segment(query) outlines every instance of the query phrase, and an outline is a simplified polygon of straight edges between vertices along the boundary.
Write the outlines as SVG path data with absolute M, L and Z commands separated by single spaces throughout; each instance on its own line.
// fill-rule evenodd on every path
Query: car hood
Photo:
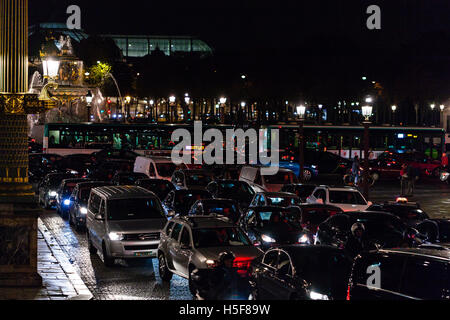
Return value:
M 270 227 L 265 227 L 261 229 L 260 228 L 261 235 L 266 235 L 270 237 L 276 241 L 279 244 L 297 243 L 300 236 L 304 234 L 304 232 L 294 228 L 293 226 L 291 230 L 286 226 L 280 227 L 276 227 L 268 226 Z
M 160 218 L 156 219 L 146 219 L 132 220 L 128 220 L 108 221 L 109 232 L 138 233 L 143 233 L 156 230 L 162 230 L 165 225 L 167 221 L 165 218 Z
M 199 253 L 205 257 L 205 259 L 209 259 L 216 260 L 219 258 L 219 253 L 229 250 L 233 252 L 236 258 L 248 258 L 250 261 L 262 255 L 262 251 L 254 246 L 231 246 L 229 247 L 215 247 L 203 248 L 197 249 Z

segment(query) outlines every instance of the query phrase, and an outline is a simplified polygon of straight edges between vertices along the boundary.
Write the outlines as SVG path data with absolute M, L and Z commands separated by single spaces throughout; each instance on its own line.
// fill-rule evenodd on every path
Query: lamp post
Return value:
M 369 105 L 361 106 L 362 112 L 363 117 L 364 115 L 365 121 L 363 121 L 364 131 L 364 155 L 363 178 L 363 194 L 367 201 L 369 200 L 369 186 L 368 182 L 369 172 L 369 127 L 371 123 L 369 120 L 372 115 L 373 106 Z
M 91 105 L 93 98 L 93 96 L 91 90 L 88 90 L 88 93 L 86 94 L 87 110 L 87 122 L 90 122 L 91 110 Z
M 299 168 L 300 166 L 299 178 L 300 182 L 303 182 L 304 178 L 304 121 L 306 112 L 306 108 L 304 105 L 300 105 L 296 107 L 296 109 L 300 120 L 299 123 Z
M 219 108 L 220 116 L 221 123 L 224 123 L 225 117 L 225 105 L 227 101 L 227 98 L 223 97 L 220 97 L 219 101 L 220 103 L 220 110 Z
M 430 103 L 431 115 L 431 126 L 435 127 L 433 126 L 435 126 L 434 111 L 436 106 L 433 102 L 431 105 Z
M 176 97 L 173 95 L 169 97 L 168 104 L 168 110 L 169 116 L 168 118 L 170 119 L 165 119 L 171 122 L 172 124 L 173 120 L 173 116 L 172 107 L 171 107 L 176 101 Z
M 391 107 L 392 113 L 392 125 L 395 125 L 396 121 L 395 116 L 397 108 L 397 106 L 396 105 L 392 105 Z
M 445 105 L 441 104 L 439 108 L 440 108 L 440 124 L 443 128 L 444 126 L 444 115 Z
M 323 121 L 322 116 L 323 105 L 321 104 L 318 105 L 319 113 L 319 124 L 322 124 L 322 119 Z

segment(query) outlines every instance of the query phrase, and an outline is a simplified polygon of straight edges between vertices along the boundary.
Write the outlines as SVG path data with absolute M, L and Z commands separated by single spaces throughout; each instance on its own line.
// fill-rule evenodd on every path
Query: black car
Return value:
M 52 173 L 56 173 L 59 169 L 59 161 L 64 158 L 60 155 L 54 154 L 30 154 L 28 158 L 29 160 L 29 172 L 30 182 L 37 183 L 43 179 L 47 174 Z
M 263 257 L 257 259 L 252 265 L 251 281 L 254 287 L 252 295 L 253 299 L 270 300 L 345 300 L 346 296 L 348 280 L 352 266 L 352 259 L 343 251 L 336 248 L 325 246 L 314 246 L 292 245 L 267 250 Z
M 184 216 L 188 214 L 190 209 L 195 202 L 195 201 L 203 199 L 211 199 L 212 197 L 208 191 L 196 189 L 192 190 L 188 189 L 181 189 L 179 190 L 174 190 L 169 193 L 162 203 L 168 217 L 172 217 L 176 215 Z
M 202 199 L 204 200 L 199 200 L 194 203 L 189 212 L 189 215 L 211 215 L 213 214 L 228 217 L 233 223 L 237 223 L 237 222 L 241 215 L 241 211 L 239 206 L 237 202 L 233 200 L 229 199 Z
M 56 205 L 56 209 L 57 213 L 64 217 L 68 216 L 69 210 L 70 210 L 71 202 L 70 198 L 74 188 L 75 188 L 78 183 L 90 181 L 88 179 L 80 178 L 72 178 L 70 179 L 64 179 L 61 183 L 57 190 Z
M 175 189 L 175 186 L 169 181 L 162 179 L 149 179 L 148 178 L 144 179 L 136 180 L 135 185 L 141 187 L 150 191 L 156 194 L 161 201 L 165 199 L 169 192 L 170 192 Z
M 299 211 L 297 207 L 286 208 L 278 207 L 255 207 L 250 209 L 239 219 L 239 224 L 253 242 L 264 250 L 274 246 L 303 243 L 305 234 L 300 224 L 293 221 L 286 216 L 293 215 L 293 211 Z
M 129 150 L 104 149 L 97 152 L 92 153 L 91 156 L 92 161 L 96 164 L 99 164 L 105 162 L 103 161 L 116 160 L 126 160 L 134 162 L 139 155 L 139 154 L 133 151 Z
M 450 300 L 450 250 L 428 249 L 402 249 L 377 250 L 375 251 L 362 253 L 355 259 L 348 287 L 347 300 L 415 300 L 419 299 L 430 300 Z
M 420 207 L 417 203 L 409 203 L 391 202 L 387 202 L 383 204 L 374 204 L 367 209 L 367 211 L 374 211 L 387 212 L 392 214 L 400 218 L 403 222 L 409 226 L 413 227 L 424 220 L 429 219 L 429 217 Z
M 444 219 L 429 219 L 421 222 L 415 227 L 418 231 L 423 237 L 424 241 L 429 243 L 444 244 L 450 244 L 450 220 Z
M 56 200 L 58 194 L 57 191 L 62 181 L 65 179 L 77 178 L 77 176 L 73 174 L 67 173 L 51 173 L 46 175 L 44 179 L 39 183 L 38 188 L 39 204 L 41 204 L 44 208 L 49 209 L 52 207 L 56 206 L 57 198 Z
M 127 172 L 118 172 L 113 176 L 112 181 L 112 183 L 119 186 L 122 185 L 135 185 L 136 181 L 140 180 L 141 179 L 145 179 L 149 177 L 145 174 L 143 173 Z
M 217 180 L 212 182 L 207 185 L 206 190 L 210 192 L 214 198 L 220 198 L 231 199 L 236 200 L 239 204 L 241 208 L 245 210 L 250 204 L 255 194 L 254 190 L 251 187 L 247 182 L 234 180 Z
M 94 181 L 111 181 L 111 180 L 117 172 L 129 172 L 129 173 L 133 172 L 134 166 L 134 162 L 129 160 L 107 160 L 100 164 L 95 166 L 88 169 L 88 172 L 85 177 L 90 179 Z
M 110 182 L 104 182 L 96 181 L 94 182 L 85 182 L 77 183 L 70 197 L 69 223 L 74 226 L 77 231 L 86 225 L 87 207 L 91 189 L 98 187 L 114 185 Z
M 93 163 L 92 158 L 92 156 L 88 154 L 71 154 L 73 155 L 68 155 L 64 157 L 58 161 L 58 166 L 59 170 L 76 171 L 79 175 L 83 175 L 87 173 L 87 169 L 90 168 Z
M 315 244 L 321 244 L 330 245 L 344 249 L 345 244 L 351 233 L 351 228 L 354 223 L 359 222 L 363 224 L 365 228 L 365 237 L 368 244 L 372 244 L 374 247 L 378 246 L 384 248 L 388 248 L 397 247 L 403 244 L 403 236 L 408 227 L 396 216 L 388 213 L 380 212 L 355 212 L 335 215 L 320 224 L 316 235 Z
M 312 193 L 316 188 L 318 186 L 311 184 L 287 184 L 289 185 L 284 185 L 280 191 L 282 192 L 286 192 L 295 194 L 300 198 L 302 202 L 306 202 L 306 200 Z
M 171 182 L 174 184 L 177 189 L 200 189 L 205 190 L 207 186 L 210 182 L 214 180 L 214 176 L 212 172 L 206 170 L 200 169 L 182 169 L 174 172 L 171 178 Z
M 343 158 L 333 153 L 327 152 L 308 150 L 305 154 L 305 163 L 312 163 L 317 164 L 321 174 L 345 174 L 348 168 L 351 168 L 353 162 L 348 159 Z

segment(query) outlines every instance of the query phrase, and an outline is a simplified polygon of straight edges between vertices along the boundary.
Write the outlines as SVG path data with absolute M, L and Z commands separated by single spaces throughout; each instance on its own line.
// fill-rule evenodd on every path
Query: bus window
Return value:
M 58 146 L 59 146 L 60 142 L 60 131 L 58 130 L 50 130 L 49 133 L 49 146 L 50 148 L 54 148 Z

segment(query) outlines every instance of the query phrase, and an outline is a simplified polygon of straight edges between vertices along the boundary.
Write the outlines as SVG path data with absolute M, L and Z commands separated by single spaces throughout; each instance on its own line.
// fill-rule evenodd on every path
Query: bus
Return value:
M 193 124 L 132 124 L 92 123 L 70 124 L 60 123 L 56 124 L 46 124 L 44 130 L 43 144 L 44 152 L 58 154 L 62 156 L 81 153 L 88 154 L 107 148 L 119 149 L 126 148 L 133 150 L 142 155 L 169 155 L 175 144 L 171 139 L 172 132 L 180 127 L 193 133 Z M 400 153 L 404 153 L 416 151 L 427 155 L 434 159 L 439 159 L 445 147 L 445 130 L 440 128 L 406 127 L 384 127 L 374 126 L 369 128 L 371 157 L 375 158 L 384 151 L 391 150 Z M 363 140 L 364 130 L 362 126 L 344 126 L 310 125 L 304 124 L 305 150 L 327 151 L 338 155 L 344 158 L 352 158 L 356 155 L 363 157 Z M 266 129 L 267 145 L 271 145 L 271 130 L 278 129 L 279 133 L 280 150 L 298 150 L 299 144 L 299 128 L 297 124 L 280 124 L 260 127 Z M 224 135 L 226 129 L 237 129 L 232 125 L 204 125 L 203 130 L 213 128 L 221 130 Z
M 445 152 L 445 130 L 441 128 L 407 127 L 398 127 L 374 126 L 369 128 L 369 143 L 370 151 L 369 158 L 376 158 L 387 149 L 398 153 L 421 152 L 433 159 L 439 159 L 443 152 Z M 348 159 L 358 155 L 361 159 L 364 155 L 364 130 L 363 126 L 332 126 L 304 125 L 304 141 L 306 150 L 327 151 Z M 298 150 L 299 146 L 299 125 L 271 125 L 268 129 L 278 129 L 280 136 L 280 150 Z M 268 133 L 268 137 L 272 136 Z

